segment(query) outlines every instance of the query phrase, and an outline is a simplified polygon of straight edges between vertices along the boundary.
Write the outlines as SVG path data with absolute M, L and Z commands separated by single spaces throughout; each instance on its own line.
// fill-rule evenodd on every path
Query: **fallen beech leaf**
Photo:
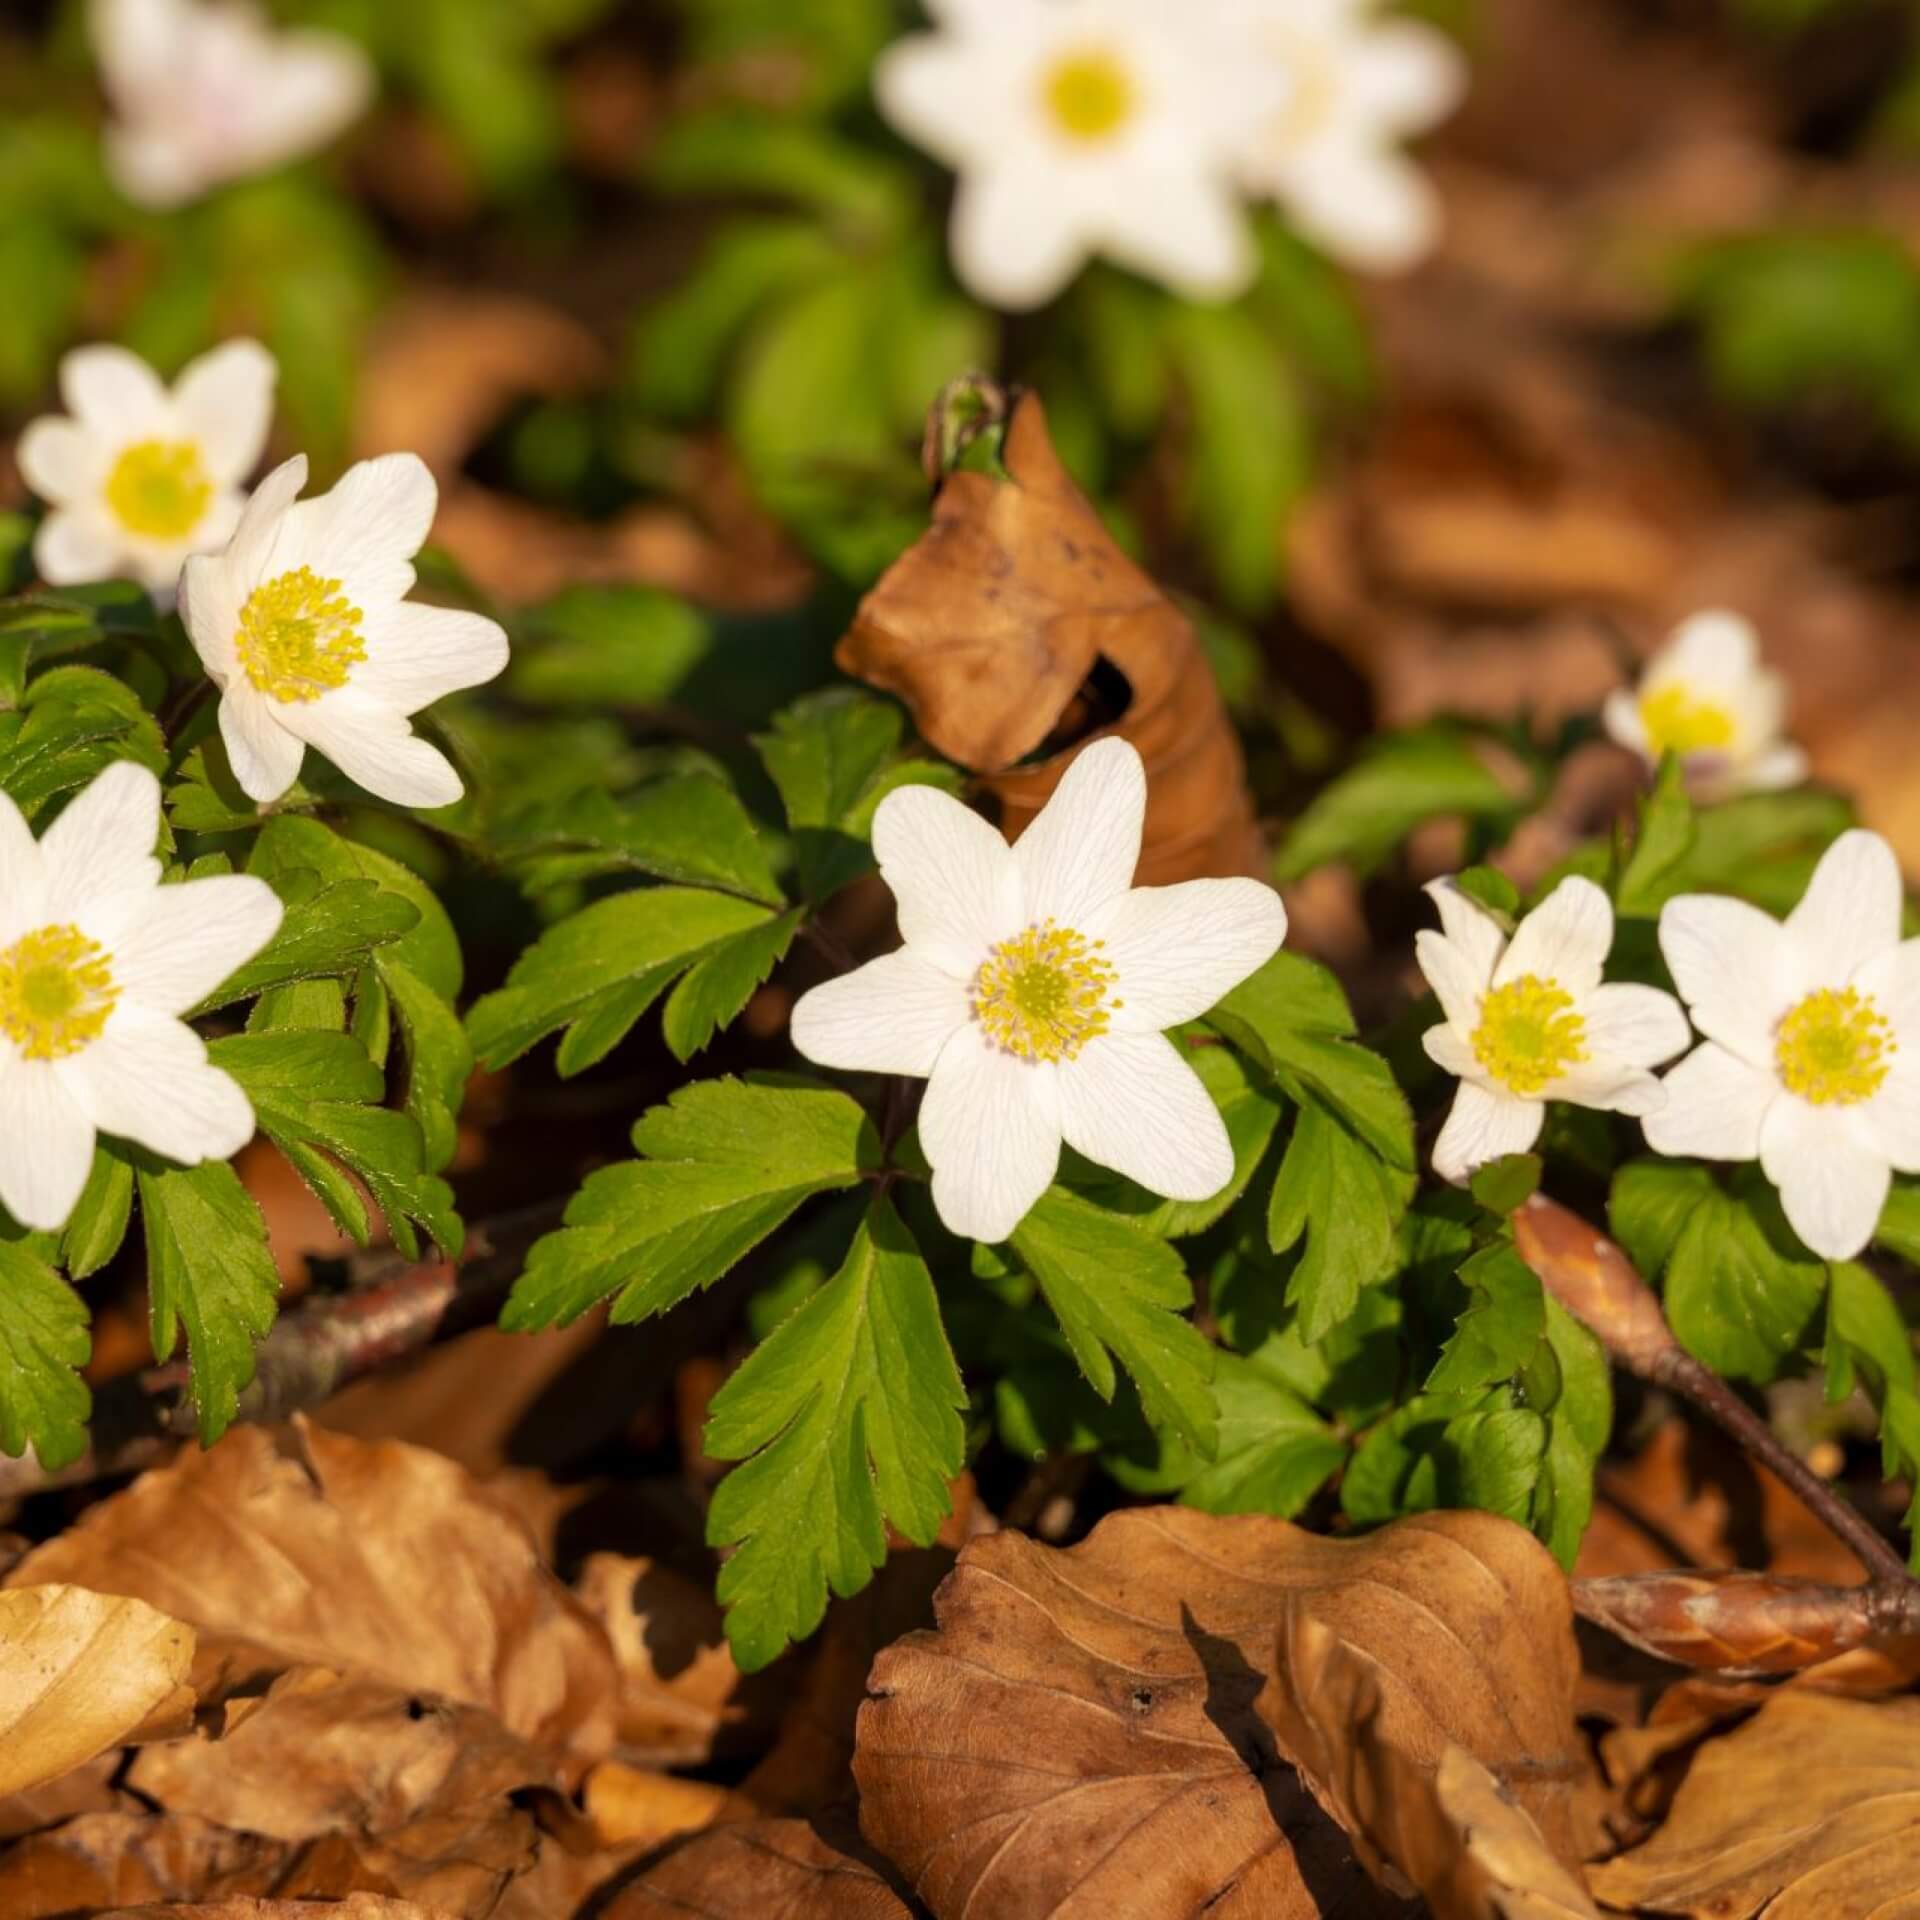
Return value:
M 441 1920 L 490 1920 L 509 1885 L 534 1867 L 539 1840 L 531 1818 L 497 1797 L 474 1806 L 428 1816 L 386 1835 L 332 1834 L 310 1843 L 274 1882 L 273 1893 L 286 1898 L 338 1898 L 349 1892 L 367 1891 L 414 1901 Z
M 1553 1857 L 1535 1825 L 1488 1770 L 1463 1749 L 1450 1746 L 1433 1775 L 1409 1784 L 1410 1793 L 1426 1789 L 1458 1849 L 1445 1876 L 1417 1877 L 1438 1920 L 1599 1920 L 1599 1913 L 1574 1872 Z
M 932 527 L 868 593 L 835 657 L 844 671 L 902 698 L 924 738 L 949 758 L 987 775 L 1010 837 L 1037 815 L 1084 740 L 1031 764 L 1017 764 L 1051 738 L 1116 733 L 1136 745 L 1146 765 L 1149 796 L 1139 874 L 1141 885 L 1265 870 L 1240 748 L 1192 623 L 1120 549 L 1058 460 L 1038 397 L 1027 393 L 1016 402 L 1004 438 L 1005 479 L 961 469 L 946 476 L 935 499 Z M 1116 718 L 1074 710 L 1084 687 L 1102 660 L 1125 681 L 1124 708 Z
M 62 1774 L 57 1780 L 0 1799 L 0 1843 L 44 1830 L 81 1814 L 119 1810 L 138 1811 L 137 1803 L 113 1785 L 125 1757 L 123 1749 L 113 1747 L 86 1764 Z
M 1321 1816 L 1253 1708 L 1273 1652 L 1275 1622 L 1291 1591 L 1370 1577 L 1392 1582 L 1404 1561 L 1473 1555 L 1455 1544 L 1513 1528 L 1486 1515 L 1427 1516 L 1353 1543 L 1328 1540 L 1266 1516 L 1221 1517 L 1163 1507 L 1122 1511 L 1103 1520 L 1084 1543 L 1060 1552 L 1011 1530 L 971 1541 L 936 1596 L 937 1631 L 913 1633 L 878 1656 L 858 1723 L 855 1763 L 865 1837 L 899 1867 L 939 1920 L 1126 1914 L 1162 1920 L 1290 1920 L 1404 1913 L 1400 1901 L 1369 1883 L 1338 1827 Z M 1573 1653 L 1548 1630 L 1511 1617 L 1488 1624 L 1490 1649 L 1547 1670 L 1519 1684 L 1552 1687 Z M 1499 1601 L 1515 1617 L 1539 1598 L 1500 1587 Z M 1567 1636 L 1563 1587 L 1558 1634 Z
M 1867 1703 L 1798 1689 L 1780 1694 L 1742 1727 L 1705 1745 L 1696 1756 L 1664 1824 L 1643 1847 L 1589 1871 L 1595 1893 L 1607 1905 L 1720 1920 L 1747 1920 L 1764 1909 L 1768 1920 L 1833 1920 L 1870 1914 L 1885 1920 L 1920 1912 L 1920 1699 Z
M 213 1682 L 298 1665 L 323 1666 L 485 1708 L 513 1732 L 554 1753 L 570 1775 L 607 1750 L 612 1730 L 613 1666 L 604 1636 L 545 1569 L 523 1524 L 450 1461 L 401 1443 L 365 1444 L 295 1421 L 289 1432 L 237 1426 L 211 1451 L 190 1450 L 89 1510 L 72 1528 L 29 1555 L 7 1578 L 10 1588 L 63 1579 L 138 1598 L 190 1622 L 200 1633 L 201 1697 L 220 1690 Z
M 192 1715 L 193 1693 L 186 1683 L 196 1646 L 193 1629 L 143 1603 L 70 1585 L 24 1585 L 0 1595 L 0 1795 L 15 1794 L 57 1778 L 109 1748 L 139 1738 L 144 1723 Z
M 0 1911 L 10 1920 L 51 1920 L 147 1902 L 172 1903 L 235 1894 L 262 1894 L 275 1884 L 287 1858 L 287 1848 L 262 1836 L 232 1832 L 197 1819 L 156 1816 L 143 1811 L 86 1813 L 45 1832 L 27 1837 L 0 1853 Z
M 102 1916 L 100 1920 L 441 1920 L 435 1912 L 409 1901 L 357 1891 L 338 1901 L 277 1900 L 239 1897 L 207 1903 L 123 1908 Z
M 673 1849 L 598 1911 L 598 1920 L 682 1920 L 692 1914 L 715 1920 L 911 1920 L 911 1910 L 873 1869 L 833 1848 L 811 1825 L 799 1820 L 776 1820 L 714 1828 Z M 996 1919 L 1011 1910 L 995 1908 Z
M 583 1791 L 585 1815 L 599 1846 L 607 1849 L 636 1844 L 656 1846 L 681 1835 L 699 1831 L 724 1818 L 752 1818 L 756 1811 L 750 1802 L 723 1786 L 607 1761 L 589 1773 Z

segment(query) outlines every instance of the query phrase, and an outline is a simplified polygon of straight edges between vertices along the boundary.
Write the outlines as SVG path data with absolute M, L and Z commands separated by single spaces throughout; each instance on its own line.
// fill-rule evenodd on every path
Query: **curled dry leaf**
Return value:
M 1254 1709 L 1274 1647 L 1274 1623 L 1290 1591 L 1372 1575 L 1391 1581 L 1406 1552 L 1403 1523 L 1357 1543 L 1332 1542 L 1266 1516 L 1219 1517 L 1173 1508 L 1118 1512 L 1064 1552 L 1010 1531 L 972 1541 L 936 1597 L 937 1631 L 912 1633 L 879 1655 L 859 1720 L 855 1761 L 863 1831 L 941 1920 L 1139 1913 L 1160 1920 L 1295 1920 L 1401 1914 L 1402 1902 L 1370 1884 L 1336 1825 L 1321 1816 Z M 1470 1538 L 1507 1523 L 1458 1514 L 1427 1521 L 1416 1553 L 1456 1530 Z M 1520 1630 L 1511 1649 L 1534 1661 L 1558 1652 Z
M 1592 1887 L 1606 1905 L 1711 1920 L 1747 1920 L 1764 1910 L 1768 1920 L 1833 1920 L 1870 1913 L 1877 1920 L 1910 1920 L 1920 1913 L 1920 1700 L 1856 1701 L 1807 1690 L 1783 1692 L 1743 1726 L 1702 1748 L 1681 1785 L 1667 1820 L 1646 1845 L 1590 1871 Z
M 195 1697 L 187 1683 L 196 1643 L 192 1628 L 142 1602 L 70 1585 L 26 1585 L 0 1595 L 0 1794 L 15 1794 L 58 1778 L 105 1750 L 190 1718 Z
M 452 1462 L 401 1443 L 367 1445 L 296 1422 L 289 1431 L 239 1426 L 211 1451 L 191 1450 L 89 1510 L 75 1526 L 29 1555 L 8 1578 L 12 1588 L 65 1579 L 143 1600 L 191 1623 L 199 1632 L 202 1698 L 243 1678 L 299 1665 L 320 1666 L 486 1709 L 510 1731 L 550 1752 L 569 1776 L 606 1751 L 611 1739 L 614 1672 L 604 1635 L 541 1565 L 526 1527 Z
M 757 1811 L 751 1803 L 722 1785 L 609 1761 L 599 1764 L 586 1779 L 583 1791 L 585 1817 L 597 1846 L 603 1850 L 632 1846 L 656 1847 L 680 1835 L 700 1831 L 722 1819 L 751 1819 Z
M 206 1903 L 121 1908 L 102 1916 L 100 1920 L 441 1920 L 435 1912 L 410 1901 L 357 1891 L 338 1901 L 320 1902 L 239 1897 Z
M 1079 748 L 1064 745 L 1034 763 L 1024 759 L 1042 746 L 1099 729 L 1131 740 L 1146 763 L 1149 797 L 1139 876 L 1142 885 L 1265 869 L 1240 749 L 1197 635 L 1186 617 L 1119 548 L 1057 458 L 1038 398 L 1028 393 L 1016 403 L 1004 439 L 1005 478 L 961 469 L 944 478 L 935 501 L 932 527 L 867 594 L 835 657 L 846 672 L 901 697 L 926 741 L 960 764 L 988 776 L 1010 836 L 1037 815 Z M 1124 709 L 1112 723 L 1081 698 L 1099 663 L 1124 681 Z
M 171 1903 L 266 1892 L 275 1885 L 287 1857 L 287 1847 L 258 1835 L 237 1833 L 194 1818 L 157 1817 L 141 1810 L 84 1813 L 50 1830 L 27 1837 L 0 1853 L 0 1911 L 10 1920 L 44 1920 L 154 1903 L 176 1910 Z
M 691 1913 L 707 1920 L 905 1920 L 911 1920 L 911 1910 L 874 1869 L 840 1851 L 810 1824 L 794 1818 L 717 1827 L 668 1853 L 600 1910 L 600 1920 L 683 1920 Z

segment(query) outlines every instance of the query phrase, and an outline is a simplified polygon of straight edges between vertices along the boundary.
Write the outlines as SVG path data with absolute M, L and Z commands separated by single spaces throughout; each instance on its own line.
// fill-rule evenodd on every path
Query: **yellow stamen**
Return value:
M 1573 1008 L 1573 998 L 1554 981 L 1527 974 L 1482 996 L 1480 1023 L 1470 1040 L 1475 1056 L 1487 1072 L 1521 1097 L 1536 1097 L 1569 1068 L 1588 1059 L 1584 1019 Z
M 282 704 L 309 703 L 347 682 L 352 666 L 366 658 L 361 611 L 342 595 L 340 580 L 320 578 L 304 566 L 271 579 L 255 589 L 241 609 L 234 647 L 251 685 Z
M 1117 56 L 1097 47 L 1072 53 L 1056 61 L 1047 73 L 1044 89 L 1046 107 L 1056 127 L 1073 140 L 1092 144 L 1113 138 L 1132 116 L 1136 105 L 1136 89 L 1132 76 Z
M 1655 756 L 1669 752 L 1684 756 L 1695 753 L 1726 750 L 1735 744 L 1737 728 L 1734 716 L 1726 707 L 1711 701 L 1698 700 L 1684 683 L 1671 682 L 1644 693 L 1639 702 L 1640 717 Z
M 1820 989 L 1803 998 L 1783 1017 L 1776 1030 L 1776 1063 L 1781 1082 L 1789 1091 L 1815 1105 L 1852 1105 L 1871 1097 L 1886 1079 L 1897 1044 L 1890 1025 L 1871 996 L 1850 989 Z
M 973 1013 L 994 1045 L 1022 1059 L 1036 1061 L 1072 1060 L 1088 1041 L 1108 1029 L 1110 1012 L 1125 1004 L 1109 997 L 1117 977 L 1101 953 L 1105 941 L 1088 941 L 1074 929 L 1057 927 L 1049 918 L 994 946 L 973 984 Z
M 49 1061 L 77 1052 L 99 1037 L 118 997 L 107 951 L 70 924 L 56 924 L 31 931 L 0 956 L 0 1028 L 28 1060 Z
M 199 447 L 192 441 L 171 442 L 155 439 L 131 445 L 120 454 L 105 482 L 104 497 L 114 515 L 131 534 L 158 540 L 183 540 L 199 525 L 213 497 L 214 487 L 204 468 Z

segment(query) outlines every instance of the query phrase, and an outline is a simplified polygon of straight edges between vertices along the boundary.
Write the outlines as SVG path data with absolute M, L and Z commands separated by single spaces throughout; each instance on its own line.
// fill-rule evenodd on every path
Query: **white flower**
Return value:
M 1780 788 L 1802 781 L 1807 769 L 1806 754 L 1782 738 L 1787 693 L 1781 676 L 1760 666 L 1757 639 L 1751 623 L 1735 613 L 1715 611 L 1697 614 L 1678 627 L 1666 646 L 1648 663 L 1635 690 L 1617 690 L 1607 698 L 1602 718 L 1610 736 L 1655 767 L 1669 750 L 1681 757 L 1689 786 L 1704 798 Z
M 876 97 L 884 114 L 902 133 L 960 171 L 951 240 L 956 271 L 976 295 L 1004 309 L 1031 308 L 1060 292 L 1092 253 L 1100 253 L 1195 296 L 1229 296 L 1243 289 L 1255 269 L 1254 252 L 1232 177 L 1235 152 L 1280 106 L 1286 81 L 1269 63 L 1239 61 L 1228 35 L 1196 30 L 1192 14 L 1162 0 L 939 0 L 937 33 L 911 36 L 885 53 L 875 72 Z
M 374 69 L 358 45 L 336 34 L 307 30 L 279 31 L 248 0 L 92 0 L 89 24 L 115 120 L 105 136 L 108 171 L 130 200 L 160 210 L 187 203 L 219 183 L 271 170 L 324 146 L 361 113 L 374 94 Z
M 216 876 L 163 887 L 155 847 L 160 823 L 160 787 L 152 773 L 130 761 L 111 765 L 71 802 L 38 843 L 13 800 L 0 793 L 0 1201 L 22 1226 L 51 1232 L 63 1226 L 88 1179 L 97 1131 L 123 1137 L 173 1160 L 189 1163 L 232 1156 L 253 1135 L 254 1113 L 236 1081 L 208 1063 L 206 1046 L 179 1017 L 269 942 L 280 924 L 282 905 L 267 883 L 247 875 Z
M 1649 1070 L 1681 1053 L 1691 1036 L 1674 996 L 1648 986 L 1602 983 L 1602 970 L 1614 938 L 1614 914 L 1607 895 L 1590 881 L 1572 876 L 1521 920 L 1510 941 L 1493 915 L 1447 880 L 1429 885 L 1445 931 L 1424 930 L 1415 938 L 1418 961 L 1444 1012 L 1445 1020 L 1423 1035 L 1427 1054 L 1462 1082 L 1433 1154 L 1433 1167 L 1445 1179 L 1462 1183 L 1476 1167 L 1535 1144 L 1550 1100 L 1644 1116 L 1662 1104 L 1661 1084 Z
M 437 488 L 425 464 L 412 454 L 392 454 L 357 464 L 324 496 L 297 502 L 308 471 L 300 455 L 272 471 L 251 498 L 226 551 L 190 560 L 181 579 L 181 610 L 191 639 L 220 693 L 220 729 L 239 785 L 256 801 L 271 801 L 286 791 L 298 774 L 304 747 L 313 745 L 369 792 L 406 806 L 437 807 L 460 798 L 463 783 L 443 754 L 413 733 L 407 717 L 449 692 L 483 683 L 503 671 L 509 651 L 501 626 L 479 615 L 405 602 L 416 576 L 410 561 L 427 538 L 437 506 Z
M 1452 41 L 1431 27 L 1405 19 L 1380 19 L 1376 0 L 1214 0 L 1224 19 L 1246 39 L 1248 61 L 1277 64 L 1290 81 L 1286 99 L 1241 146 L 1238 174 L 1246 190 L 1278 200 L 1296 224 L 1340 260 L 1362 270 L 1395 271 L 1411 266 L 1432 248 L 1441 220 L 1438 195 L 1399 143 L 1430 128 L 1453 110 L 1466 90 L 1466 64 Z
M 874 817 L 873 847 L 896 900 L 904 947 L 802 997 L 792 1016 L 792 1038 L 803 1055 L 826 1066 L 929 1078 L 918 1124 L 940 1217 L 956 1235 L 1002 1242 L 1053 1180 L 1062 1141 L 1166 1198 L 1196 1200 L 1212 1196 L 1232 1177 L 1233 1155 L 1218 1109 L 1162 1030 L 1197 1017 L 1273 954 L 1285 936 L 1286 912 L 1274 891 L 1251 879 L 1205 879 L 1159 888 L 1132 888 L 1147 795 L 1142 761 L 1130 744 L 1110 737 L 1085 749 L 1069 768 L 1051 800 L 1011 850 L 993 827 L 952 797 L 925 786 L 892 793 Z
M 241 483 L 259 461 L 270 425 L 277 368 L 271 355 L 256 342 L 235 340 L 188 364 L 170 391 L 137 355 L 113 345 L 76 348 L 60 362 L 60 388 L 70 417 L 48 416 L 34 420 L 21 435 L 16 458 L 27 483 L 52 508 L 35 535 L 35 564 L 43 580 L 59 586 L 130 575 L 164 599 L 172 595 L 186 556 L 220 547 L 233 535 L 244 501 Z
M 1656 1152 L 1728 1161 L 1759 1160 L 1800 1240 L 1824 1259 L 1850 1259 L 1864 1248 L 1875 1230 L 1895 1170 L 1920 1173 L 1920 940 L 1901 940 L 1902 885 L 1894 854 L 1880 836 L 1859 829 L 1841 835 L 1823 856 L 1802 899 L 1784 923 L 1731 897 L 1696 895 L 1672 899 L 1660 915 L 1661 950 L 1704 1041 L 1666 1077 L 1667 1105 L 1644 1126 Z

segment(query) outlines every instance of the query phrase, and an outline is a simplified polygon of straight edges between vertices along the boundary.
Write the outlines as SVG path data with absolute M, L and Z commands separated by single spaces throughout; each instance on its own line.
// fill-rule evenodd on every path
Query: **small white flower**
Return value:
M 1439 198 L 1421 170 L 1400 150 L 1400 142 L 1429 129 L 1452 111 L 1466 91 L 1466 64 L 1448 37 L 1414 20 L 1381 19 L 1377 0 L 1214 0 L 1227 23 L 1246 39 L 1249 61 L 1273 63 L 1289 81 L 1286 101 L 1260 124 L 1240 150 L 1239 176 L 1247 191 L 1277 199 L 1297 226 L 1339 259 L 1361 270 L 1397 271 L 1414 265 L 1437 240 L 1441 217 Z
M 398 804 L 430 808 L 450 804 L 464 792 L 458 774 L 438 750 L 414 734 L 406 718 L 449 692 L 489 681 L 506 667 L 509 643 L 500 625 L 479 615 L 406 602 L 416 576 L 410 562 L 430 533 L 438 492 L 426 465 L 413 454 L 391 454 L 357 464 L 326 495 L 298 502 L 308 463 L 299 455 L 272 471 L 255 492 L 226 551 L 189 560 L 181 579 L 181 615 L 208 674 L 221 691 L 219 724 L 238 783 L 256 802 L 277 799 L 296 780 L 305 746 L 316 747 L 366 790 Z
M 1510 941 L 1493 915 L 1447 880 L 1427 887 L 1440 913 L 1444 931 L 1424 930 L 1415 938 L 1418 962 L 1446 1017 L 1422 1037 L 1430 1058 L 1462 1082 L 1433 1154 L 1433 1167 L 1445 1179 L 1462 1183 L 1479 1165 L 1531 1148 L 1541 1131 L 1548 1100 L 1643 1116 L 1662 1104 L 1661 1084 L 1649 1070 L 1681 1053 L 1691 1036 L 1675 997 L 1649 986 L 1602 983 L 1602 969 L 1614 939 L 1613 909 L 1604 891 L 1586 879 L 1571 876 L 1520 922 Z
M 309 30 L 278 31 L 248 0 L 92 0 L 90 19 L 93 42 L 115 118 L 106 135 L 107 170 L 130 200 L 158 210 L 185 204 L 219 183 L 275 169 L 324 146 L 364 111 L 374 92 L 374 69 L 357 44 L 336 34 Z
M 939 0 L 939 32 L 911 36 L 885 53 L 874 76 L 878 105 L 897 129 L 961 173 L 950 236 L 956 271 L 976 295 L 1004 309 L 1034 308 L 1062 290 L 1091 254 L 1100 253 L 1197 297 L 1231 296 L 1244 288 L 1255 269 L 1253 248 L 1232 176 L 1235 153 L 1281 105 L 1286 79 L 1269 63 L 1239 61 L 1229 35 L 1196 29 L 1192 16 L 1162 0 Z
M 231 341 L 187 365 L 170 391 L 137 355 L 114 345 L 87 346 L 68 353 L 60 363 L 60 391 L 70 415 L 35 419 L 21 435 L 16 458 L 27 483 L 52 508 L 35 535 L 34 561 L 42 579 L 57 586 L 131 575 L 164 600 L 171 597 L 186 557 L 221 547 L 233 534 L 245 499 L 240 484 L 259 461 L 270 426 L 277 369 L 272 356 L 255 341 Z
M 1894 854 L 1879 835 L 1858 829 L 1839 836 L 1820 861 L 1805 894 L 1784 923 L 1737 898 L 1697 895 L 1672 899 L 1660 915 L 1661 950 L 1704 1041 L 1666 1077 L 1667 1105 L 1644 1126 L 1656 1152 L 1728 1161 L 1759 1160 L 1800 1240 L 1824 1259 L 1849 1259 L 1864 1249 L 1875 1229 L 1895 1170 L 1920 1173 L 1920 940 L 1901 940 L 1902 884 Z
M 1667 751 L 1681 757 L 1689 786 L 1704 798 L 1791 786 L 1806 777 L 1806 754 L 1782 738 L 1787 693 L 1781 675 L 1761 667 L 1754 627 L 1738 614 L 1715 610 L 1695 615 L 1678 627 L 1667 645 L 1648 663 L 1635 690 L 1617 690 L 1607 698 L 1602 718 L 1610 736 L 1655 767 Z
M 1138 752 L 1111 737 L 1082 751 L 1041 813 L 1012 848 L 978 815 L 939 790 L 912 786 L 888 796 L 875 816 L 873 842 L 883 876 L 895 894 L 903 948 L 804 995 L 793 1011 L 792 1036 L 801 1054 L 826 1066 L 929 1078 L 918 1125 L 940 1217 L 954 1233 L 991 1243 L 1005 1240 L 1054 1178 L 1061 1142 L 1162 1196 L 1193 1201 L 1212 1196 L 1231 1178 L 1234 1157 L 1217 1108 L 1162 1030 L 1197 1017 L 1272 955 L 1285 936 L 1286 915 L 1277 893 L 1252 879 L 1205 879 L 1159 888 L 1131 888 L 1141 842 L 1147 784 Z
M 185 1164 L 229 1157 L 252 1137 L 255 1116 L 232 1077 L 210 1065 L 202 1039 L 179 1018 L 271 940 L 281 921 L 281 902 L 264 880 L 244 875 L 216 876 L 163 887 L 154 849 L 160 825 L 160 787 L 152 773 L 129 761 L 108 767 L 70 803 L 38 843 L 12 798 L 0 793 L 0 1201 L 21 1225 L 50 1232 L 63 1226 L 89 1177 L 97 1131 L 124 1138 Z

